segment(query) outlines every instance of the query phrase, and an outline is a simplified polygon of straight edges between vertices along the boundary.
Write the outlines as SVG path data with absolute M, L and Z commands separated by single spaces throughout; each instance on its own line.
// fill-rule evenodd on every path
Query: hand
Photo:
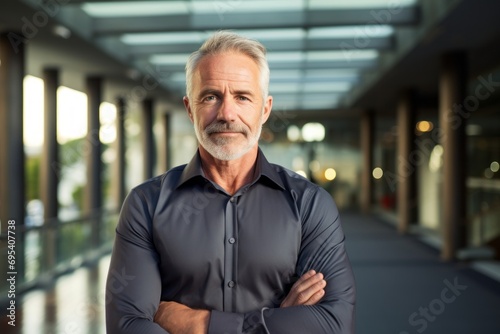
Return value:
M 155 315 L 154 322 L 158 323 L 163 329 L 172 334 L 206 334 L 208 330 L 210 311 L 206 310 L 198 310 L 192 309 L 182 304 L 175 302 L 161 302 Z
M 299 278 L 294 284 L 288 294 L 282 302 L 280 307 L 284 307 L 304 305 L 313 305 L 320 301 L 325 293 L 324 289 L 326 286 L 326 282 L 323 278 L 323 274 L 317 273 L 313 270 L 310 270 Z

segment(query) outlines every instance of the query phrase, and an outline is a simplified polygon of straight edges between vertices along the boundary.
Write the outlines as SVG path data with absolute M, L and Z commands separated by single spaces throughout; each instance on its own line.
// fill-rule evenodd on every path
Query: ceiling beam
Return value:
M 69 4 L 73 5 L 74 4 L 94 3 L 98 3 L 117 2 L 136 2 L 141 0 L 69 0 Z M 166 0 L 147 0 L 150 1 L 154 1 L 163 2 Z
M 350 47 L 354 48 L 354 38 L 322 38 L 311 40 L 295 40 L 285 41 L 281 40 L 277 41 L 263 42 L 269 52 L 280 51 L 306 51 L 343 50 Z M 181 43 L 177 44 L 171 44 L 131 45 L 127 46 L 126 51 L 130 56 L 137 57 L 153 54 L 184 53 L 190 53 L 199 48 L 202 43 Z M 360 50 L 367 49 L 389 50 L 394 48 L 394 40 L 390 37 L 385 37 L 381 38 L 370 38 L 362 47 L 356 48 Z M 114 38 L 103 38 L 110 44 Z
M 403 7 L 398 14 L 391 15 L 388 10 L 378 8 L 370 9 L 337 9 L 272 12 L 260 12 L 255 14 L 252 20 L 247 20 L 250 13 L 232 12 L 224 13 L 223 19 L 216 12 L 161 16 L 121 17 L 105 18 L 93 18 L 93 36 L 108 36 L 142 32 L 176 32 L 180 31 L 187 32 L 193 31 L 216 30 L 228 28 L 233 29 L 261 29 L 284 28 L 295 28 L 299 27 L 304 29 L 316 27 L 353 25 L 369 26 L 380 24 L 386 24 L 398 26 L 415 25 L 419 23 L 419 6 Z

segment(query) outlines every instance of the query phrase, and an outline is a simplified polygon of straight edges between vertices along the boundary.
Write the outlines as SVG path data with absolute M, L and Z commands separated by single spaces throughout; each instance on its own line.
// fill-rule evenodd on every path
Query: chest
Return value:
M 246 276 L 281 279 L 294 271 L 300 246 L 301 234 L 300 216 L 291 198 L 279 190 L 250 190 L 233 197 L 219 192 L 194 188 L 174 193 L 159 204 L 154 219 L 154 242 L 160 256 L 162 272 L 173 280 L 191 280 L 222 279 L 228 275 L 243 280 Z

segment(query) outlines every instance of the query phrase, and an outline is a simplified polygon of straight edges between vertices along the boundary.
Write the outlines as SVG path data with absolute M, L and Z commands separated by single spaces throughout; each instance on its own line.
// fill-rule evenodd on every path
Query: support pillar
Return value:
M 441 258 L 446 261 L 452 261 L 456 256 L 457 250 L 466 246 L 465 193 L 466 188 L 465 179 L 466 152 L 465 147 L 465 119 L 459 116 L 454 110 L 454 105 L 463 103 L 466 96 L 466 58 L 464 53 L 457 52 L 444 55 L 441 60 L 441 70 L 439 88 L 439 102 L 440 138 L 444 150 L 443 155 L 443 212 L 442 217 L 443 245 L 441 253 Z
M 416 110 L 413 91 L 406 91 L 400 98 L 397 110 L 397 129 L 398 133 L 397 142 L 397 181 L 398 179 L 397 194 L 398 226 L 398 231 L 403 234 L 408 232 L 411 224 L 415 222 L 416 204 L 416 179 L 417 167 L 413 162 L 412 152 L 414 155 L 415 145 L 415 128 Z
M 172 166 L 171 165 L 171 149 L 170 144 L 172 135 L 171 132 L 171 116 L 169 113 L 165 113 L 162 117 L 162 121 L 164 137 L 163 139 L 164 151 L 163 159 L 162 164 L 162 170 L 165 171 L 169 170 Z
M 44 133 L 43 156 L 41 170 L 42 175 L 41 180 L 41 195 L 44 206 L 44 219 L 56 218 L 58 214 L 58 202 L 57 197 L 58 177 L 56 168 L 59 164 L 57 134 L 57 89 L 59 85 L 59 72 L 57 69 L 50 68 L 43 70 L 44 90 Z
M 363 161 L 362 164 L 363 167 L 361 173 L 361 208 L 364 213 L 368 213 L 370 210 L 372 205 L 373 189 L 373 180 L 372 176 L 373 164 L 373 148 L 374 126 L 374 121 L 373 112 L 367 111 L 361 115 L 360 134 L 360 141 Z
M 24 171 L 25 163 L 23 137 L 23 83 L 25 72 L 25 51 L 24 44 L 13 46 L 10 41 L 13 32 L 0 34 L 0 151 L 0 192 L 0 216 L 2 232 L 6 232 L 9 220 L 15 220 L 16 224 L 20 226 L 24 224 L 25 208 L 25 175 Z
M 57 251 L 56 247 L 57 243 L 58 192 L 58 179 L 57 166 L 59 166 L 57 132 L 57 89 L 59 85 L 59 70 L 54 68 L 47 68 L 43 70 L 44 90 L 44 136 L 43 153 L 41 167 L 41 198 L 44 205 L 44 224 L 52 225 L 44 230 L 44 253 L 43 265 L 45 270 L 49 271 L 55 268 L 56 263 Z
M 102 164 L 101 157 L 102 145 L 99 134 L 100 128 L 100 120 L 99 115 L 100 105 L 102 101 L 102 77 L 87 77 L 86 82 L 86 89 L 88 100 L 88 128 L 86 141 L 86 145 L 88 149 L 87 162 L 87 184 L 85 202 L 85 212 L 93 216 L 92 223 L 92 246 L 99 246 L 100 236 L 99 230 L 100 226 L 99 213 L 103 206 L 102 195 Z
M 153 177 L 154 155 L 153 123 L 153 99 L 145 99 L 142 104 L 142 144 L 143 148 L 142 150 L 144 155 L 143 158 L 143 175 L 144 181 Z
M 117 136 L 116 142 L 117 156 L 117 162 L 116 160 L 117 168 L 116 178 L 117 190 L 117 204 L 120 208 L 126 196 L 126 187 L 125 183 L 126 161 L 125 156 L 126 152 L 125 135 L 125 128 L 124 126 L 126 110 L 126 103 L 124 98 L 118 98 L 116 102 L 117 116 L 116 122 Z
M 12 268 L 8 268 L 8 272 L 17 272 L 17 282 L 22 282 L 24 278 L 24 271 L 25 265 L 24 261 L 25 247 L 23 230 L 25 213 L 25 164 L 23 134 L 23 82 L 25 74 L 25 47 L 24 43 L 16 44 L 11 44 L 12 38 L 17 38 L 18 42 L 21 34 L 9 33 L 0 33 L 0 162 L 0 211 L 1 233 L 6 234 L 10 231 L 10 238 L 15 236 L 16 244 L 16 265 Z M 5 241 L 0 241 L 2 249 Z M 4 246 L 7 247 L 7 240 Z

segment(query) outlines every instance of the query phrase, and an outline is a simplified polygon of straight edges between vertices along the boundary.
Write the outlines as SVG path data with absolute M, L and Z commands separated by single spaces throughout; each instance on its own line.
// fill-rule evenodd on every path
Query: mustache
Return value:
M 248 131 L 247 127 L 242 124 L 231 123 L 223 122 L 214 122 L 209 125 L 204 130 L 207 135 L 209 135 L 213 133 L 228 132 L 238 132 L 242 133 L 246 135 Z

